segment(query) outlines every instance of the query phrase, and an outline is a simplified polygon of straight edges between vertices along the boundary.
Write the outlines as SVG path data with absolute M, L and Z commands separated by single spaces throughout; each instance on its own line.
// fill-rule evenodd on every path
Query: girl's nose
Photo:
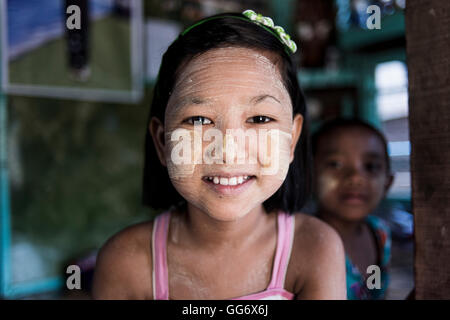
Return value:
M 365 178 L 364 173 L 363 167 L 356 164 L 347 168 L 346 172 L 345 173 L 345 178 L 349 184 L 353 185 L 361 185 L 364 181 Z
M 235 160 L 237 155 L 238 149 L 237 143 L 235 140 L 233 135 L 229 132 L 223 135 L 223 159 L 224 163 L 230 164 L 234 163 Z
M 230 108 L 226 110 L 225 109 L 223 114 L 220 118 L 217 124 L 217 128 L 223 132 L 225 134 L 227 131 L 227 129 L 239 129 L 239 128 L 243 129 L 242 116 L 241 114 L 234 110 L 234 108 Z
M 229 164 L 236 163 L 239 159 L 242 160 L 242 156 L 246 157 L 245 156 L 245 139 L 244 141 L 244 145 L 242 145 L 239 135 L 245 132 L 245 128 L 241 123 L 239 116 L 230 111 L 220 122 L 218 129 L 221 130 L 223 139 L 223 162 Z

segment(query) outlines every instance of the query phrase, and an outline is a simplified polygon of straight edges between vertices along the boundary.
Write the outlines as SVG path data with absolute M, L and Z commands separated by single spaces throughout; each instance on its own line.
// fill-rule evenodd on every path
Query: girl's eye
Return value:
M 250 118 L 249 118 L 247 122 L 254 123 L 265 123 L 275 120 L 271 118 L 266 116 L 255 116 Z
M 211 120 L 205 117 L 201 116 L 194 116 L 182 121 L 184 122 L 192 125 L 196 124 L 205 125 L 211 124 L 212 122 Z
M 381 164 L 377 163 L 374 163 L 370 162 L 365 164 L 365 169 L 370 173 L 376 173 L 380 171 L 382 167 Z
M 338 169 L 342 167 L 342 163 L 336 160 L 330 160 L 326 162 L 326 167 L 336 169 Z

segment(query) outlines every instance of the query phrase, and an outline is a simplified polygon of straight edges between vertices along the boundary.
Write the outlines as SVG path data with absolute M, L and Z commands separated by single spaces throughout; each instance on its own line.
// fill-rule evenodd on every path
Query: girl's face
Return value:
M 392 177 L 388 171 L 383 144 L 378 137 L 369 130 L 357 127 L 337 129 L 321 137 L 318 143 L 315 159 L 315 186 L 320 209 L 335 215 L 341 219 L 348 221 L 359 221 L 373 211 L 384 196 L 392 183 Z
M 275 55 L 248 49 L 230 47 L 210 50 L 194 58 L 182 68 L 170 97 L 166 110 L 164 128 L 154 118 L 152 131 L 162 163 L 167 166 L 170 178 L 177 191 L 190 203 L 215 219 L 226 221 L 235 220 L 260 205 L 279 189 L 285 178 L 301 131 L 303 118 L 298 113 L 293 120 L 291 99 L 282 81 Z M 164 141 L 157 138 L 161 135 L 165 137 Z

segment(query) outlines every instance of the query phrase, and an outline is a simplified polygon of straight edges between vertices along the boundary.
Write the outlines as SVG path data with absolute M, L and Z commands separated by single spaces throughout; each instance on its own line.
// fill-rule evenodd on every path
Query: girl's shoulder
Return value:
M 94 278 L 93 293 L 93 299 L 152 299 L 152 261 L 151 244 L 153 224 L 153 220 L 150 220 L 129 226 L 118 232 L 108 239 L 98 253 Z
M 288 269 L 288 274 L 295 278 L 295 288 L 296 292 L 300 292 L 307 282 L 308 279 L 313 279 L 317 277 L 316 272 L 321 269 L 324 271 L 337 265 L 345 266 L 345 251 L 340 237 L 334 229 L 324 222 L 313 216 L 301 213 L 294 213 L 295 217 L 294 237 L 292 246 L 290 262 Z M 324 274 L 320 276 L 326 278 Z
M 294 243 L 298 242 L 298 245 L 302 245 L 306 248 L 316 247 L 317 246 L 328 246 L 332 243 L 336 243 L 340 244 L 340 238 L 337 232 L 330 226 L 326 223 L 315 217 L 307 214 L 299 213 L 294 213 L 295 219 L 295 230 L 294 228 L 295 239 Z

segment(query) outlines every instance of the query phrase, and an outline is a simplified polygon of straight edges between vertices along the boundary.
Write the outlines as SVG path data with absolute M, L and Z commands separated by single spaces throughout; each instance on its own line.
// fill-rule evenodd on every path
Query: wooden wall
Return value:
M 434 0 L 408 0 L 406 4 L 406 26 L 407 58 L 409 77 L 410 138 L 412 145 L 411 163 L 413 212 L 415 219 L 415 240 L 416 250 L 415 265 L 416 299 L 450 299 L 450 1 Z

